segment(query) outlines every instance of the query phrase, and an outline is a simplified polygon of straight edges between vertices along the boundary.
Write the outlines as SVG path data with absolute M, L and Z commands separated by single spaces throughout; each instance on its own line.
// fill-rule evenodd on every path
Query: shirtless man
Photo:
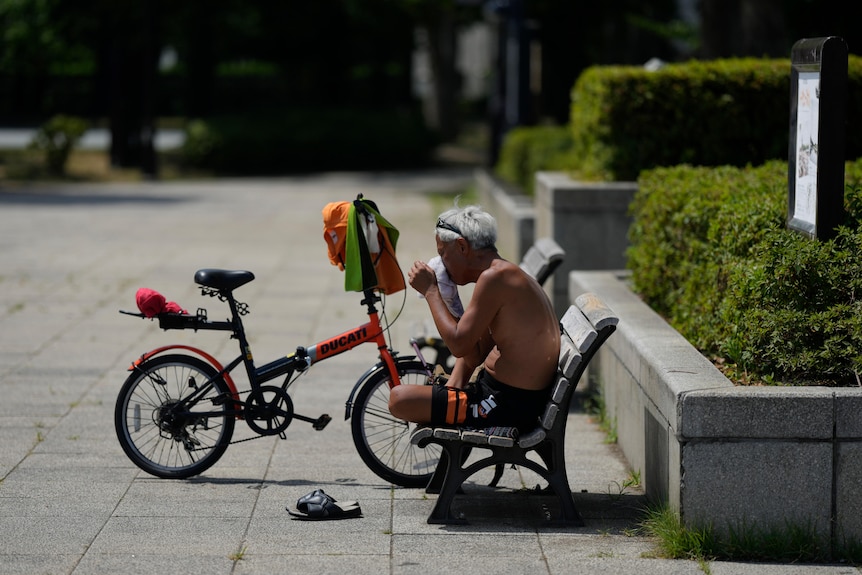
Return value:
M 446 386 L 397 386 L 390 391 L 389 412 L 402 419 L 420 423 L 462 425 L 477 428 L 506 425 L 531 430 L 547 402 L 548 390 L 557 368 L 560 345 L 560 328 L 551 303 L 539 284 L 518 266 L 500 257 L 495 246 L 497 233 L 495 218 L 476 206 L 452 209 L 441 214 L 436 225 L 437 250 L 451 280 L 462 286 L 475 281 L 473 295 L 461 318 L 456 320 L 441 297 L 434 270 L 421 261 L 415 262 L 408 274 L 409 284 L 425 297 L 439 334 L 457 360 Z M 474 384 L 468 382 L 478 365 L 484 367 Z

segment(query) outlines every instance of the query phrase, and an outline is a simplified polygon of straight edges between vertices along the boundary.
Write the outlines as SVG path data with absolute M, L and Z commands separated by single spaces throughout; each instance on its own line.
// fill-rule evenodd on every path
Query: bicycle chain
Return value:
M 230 445 L 251 441 L 257 439 L 261 439 L 268 436 L 262 435 L 258 435 L 240 440 L 235 440 L 228 443 Z M 196 451 L 201 451 L 211 449 L 215 446 L 203 446 L 205 447 L 200 447 L 188 450 L 187 451 L 195 452 Z

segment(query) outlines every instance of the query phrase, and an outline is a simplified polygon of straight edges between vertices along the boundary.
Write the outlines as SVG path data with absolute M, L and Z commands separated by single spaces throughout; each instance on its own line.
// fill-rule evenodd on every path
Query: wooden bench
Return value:
M 596 294 L 582 294 L 567 311 L 560 322 L 563 330 L 557 376 L 551 388 L 548 404 L 536 427 L 516 438 L 506 435 L 493 435 L 494 430 L 476 430 L 453 427 L 419 426 L 411 436 L 411 441 L 420 448 L 435 443 L 442 448 L 440 460 L 425 492 L 440 494 L 427 521 L 433 524 L 454 524 L 465 523 L 467 519 L 454 515 L 451 509 L 452 502 L 466 480 L 478 471 L 493 466 L 499 469 L 506 464 L 521 466 L 534 471 L 549 483 L 549 488 L 556 494 L 560 504 L 560 523 L 583 525 L 582 519 L 575 506 L 567 475 L 565 463 L 565 432 L 570 403 L 577 384 L 593 356 L 616 328 L 618 319 Z M 484 454 L 476 461 L 468 461 L 468 456 L 479 447 Z M 541 461 L 527 457 L 533 451 Z
M 544 237 L 536 240 L 534 244 L 530 247 L 524 255 L 519 265 L 525 271 L 537 280 L 540 285 L 543 285 L 565 258 L 565 252 L 556 241 L 549 237 Z

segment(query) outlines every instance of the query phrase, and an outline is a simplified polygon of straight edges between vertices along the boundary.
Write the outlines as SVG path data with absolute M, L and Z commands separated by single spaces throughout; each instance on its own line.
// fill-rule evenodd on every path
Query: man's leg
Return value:
M 405 420 L 420 423 L 430 423 L 436 425 L 458 425 L 464 423 L 468 410 L 468 397 L 466 391 L 442 385 L 401 385 L 394 388 L 390 391 L 389 410 L 395 416 Z
M 397 385 L 390 390 L 389 405 L 389 410 L 391 414 L 403 420 L 420 423 L 427 423 L 431 421 L 432 401 L 434 386 L 406 385 Z

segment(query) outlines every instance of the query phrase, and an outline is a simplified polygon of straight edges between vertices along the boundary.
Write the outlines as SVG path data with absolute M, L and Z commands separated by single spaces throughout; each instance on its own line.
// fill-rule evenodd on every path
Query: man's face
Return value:
M 462 246 L 458 243 L 466 241 L 460 238 L 450 242 L 442 242 L 439 237 L 436 237 L 437 248 L 437 252 L 440 257 L 449 276 L 457 285 L 464 285 L 466 283 L 460 275 L 465 259 L 462 250 Z

